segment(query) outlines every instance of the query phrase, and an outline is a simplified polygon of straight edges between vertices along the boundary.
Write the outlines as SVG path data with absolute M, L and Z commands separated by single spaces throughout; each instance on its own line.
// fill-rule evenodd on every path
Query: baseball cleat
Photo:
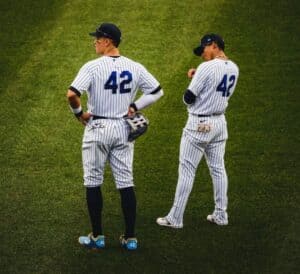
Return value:
M 228 225 L 228 220 L 225 220 L 221 221 L 214 215 L 212 214 L 207 216 L 207 220 L 212 223 L 214 223 L 218 225 Z
M 122 247 L 128 250 L 136 250 L 138 246 L 138 243 L 137 238 L 127 238 L 126 240 L 124 235 L 121 235 L 119 241 L 120 239 L 120 243 Z
M 169 222 L 166 217 L 159 217 L 158 219 L 157 217 L 156 223 L 161 226 L 165 226 L 175 228 L 181 228 L 184 226 L 182 225 L 174 225 Z
M 80 244 L 94 251 L 96 251 L 104 248 L 105 246 L 105 237 L 104 235 L 100 235 L 95 238 L 93 235 L 93 233 L 91 233 L 87 236 L 80 236 L 78 240 Z

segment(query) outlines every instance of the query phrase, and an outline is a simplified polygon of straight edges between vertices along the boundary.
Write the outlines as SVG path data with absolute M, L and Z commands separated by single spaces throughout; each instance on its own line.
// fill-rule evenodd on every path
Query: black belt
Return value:
M 209 115 L 199 114 L 196 116 L 200 117 L 206 117 L 219 116 L 225 113 L 214 113 Z
M 92 118 L 93 120 L 102 119 L 110 119 L 108 117 L 100 116 L 93 115 Z

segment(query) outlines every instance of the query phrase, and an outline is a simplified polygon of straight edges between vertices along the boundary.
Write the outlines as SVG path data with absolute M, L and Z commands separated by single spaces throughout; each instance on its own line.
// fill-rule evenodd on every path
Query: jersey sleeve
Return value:
M 83 65 L 79 71 L 77 75 L 71 85 L 71 87 L 75 89 L 81 93 L 79 94 L 82 94 L 89 89 L 92 79 L 91 72 L 90 74 L 88 63 L 84 65 Z
M 138 82 L 138 86 L 141 91 L 145 94 L 150 94 L 154 92 L 158 92 L 161 89 L 160 84 L 152 74 L 148 72 L 144 66 L 140 65 L 140 73 Z
M 198 66 L 198 67 L 188 87 L 188 91 L 189 89 L 194 95 L 198 96 L 207 84 L 209 77 L 209 70 L 206 63 L 203 63 Z

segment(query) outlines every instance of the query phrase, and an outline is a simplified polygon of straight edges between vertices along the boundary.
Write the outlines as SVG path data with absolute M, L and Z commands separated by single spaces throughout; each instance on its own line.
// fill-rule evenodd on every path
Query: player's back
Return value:
M 91 113 L 95 115 L 116 118 L 122 117 L 127 113 L 129 104 L 133 101 L 138 89 L 143 87 L 143 77 L 146 70 L 142 65 L 123 56 L 109 57 L 111 56 L 104 56 L 89 62 L 85 65 L 91 78 L 91 84 L 88 89 L 88 108 Z
M 223 98 L 228 100 L 231 95 L 233 94 L 237 81 L 239 73 L 238 67 L 237 66 L 233 61 L 229 60 L 225 60 L 216 58 L 217 59 L 212 60 L 213 69 L 212 67 L 213 72 L 211 76 L 212 84 L 217 92 L 220 92 Z
M 198 89 L 194 92 L 198 95 L 196 101 L 189 109 L 189 113 L 200 114 L 206 114 L 208 115 L 216 113 L 224 113 L 228 105 L 228 101 L 230 97 L 233 93 L 238 79 L 239 71 L 238 67 L 234 62 L 230 60 L 226 60 L 215 58 L 216 59 L 202 63 L 198 68 L 193 80 L 191 84 L 193 89 Z

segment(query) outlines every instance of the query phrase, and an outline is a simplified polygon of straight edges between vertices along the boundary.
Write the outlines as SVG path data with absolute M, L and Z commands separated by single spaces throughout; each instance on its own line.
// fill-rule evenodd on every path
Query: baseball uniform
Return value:
M 137 110 L 141 110 L 157 101 L 163 94 L 159 82 L 140 64 L 120 55 L 118 46 L 121 41 L 121 31 L 117 26 L 111 23 L 102 23 L 91 35 L 95 37 L 94 42 L 96 53 L 103 56 L 85 64 L 80 70 L 70 87 L 67 94 L 72 111 L 85 128 L 82 145 L 82 153 L 84 176 L 84 184 L 86 188 L 86 196 L 88 209 L 93 231 L 86 236 L 79 236 L 79 243 L 83 246 L 93 250 L 103 249 L 105 245 L 105 237 L 102 230 L 102 215 L 103 201 L 101 188 L 104 178 L 104 171 L 106 162 L 110 163 L 116 186 L 120 193 L 121 199 L 121 207 L 123 212 L 125 224 L 125 232 L 120 238 L 121 246 L 129 250 L 137 249 L 138 244 L 135 234 L 136 204 L 132 170 L 134 142 L 129 142 L 129 126 L 124 117 L 133 115 Z M 80 96 L 87 92 L 87 112 L 83 112 L 81 105 Z M 134 102 L 138 89 L 144 94 Z
M 224 159 L 226 141 L 228 137 L 227 126 L 225 116 L 225 112 L 228 105 L 228 101 L 235 89 L 239 73 L 239 70 L 236 64 L 230 60 L 216 56 L 214 59 L 204 62 L 199 65 L 187 90 L 184 96 L 184 101 L 187 105 L 188 113 L 188 119 L 184 128 L 181 140 L 180 149 L 178 176 L 178 181 L 173 205 L 170 211 L 166 217 L 157 219 L 157 224 L 180 228 L 183 226 L 183 217 L 189 196 L 193 186 L 196 171 L 202 157 L 204 155 L 208 166 L 213 183 L 215 208 L 213 214 L 208 218 L 213 218 L 214 222 L 220 225 L 224 225 L 228 224 L 227 205 L 228 200 L 227 196 L 228 180 L 225 168 Z M 214 38 L 209 36 L 204 39 L 207 44 L 202 45 L 203 50 L 206 45 L 211 45 Z
M 88 97 L 88 112 L 92 113 L 93 117 L 86 126 L 83 139 L 82 154 L 83 152 L 84 180 L 85 186 L 97 186 L 102 184 L 104 168 L 107 159 L 111 166 L 117 188 L 122 188 L 133 186 L 132 167 L 134 143 L 127 141 L 129 130 L 128 126 L 123 118 L 127 113 L 128 107 L 133 101 L 138 90 L 140 90 L 147 95 L 153 94 L 161 91 L 159 83 L 142 65 L 122 56 L 117 57 L 103 56 L 84 65 L 71 85 L 71 89 L 75 90 L 82 95 L 86 90 Z

